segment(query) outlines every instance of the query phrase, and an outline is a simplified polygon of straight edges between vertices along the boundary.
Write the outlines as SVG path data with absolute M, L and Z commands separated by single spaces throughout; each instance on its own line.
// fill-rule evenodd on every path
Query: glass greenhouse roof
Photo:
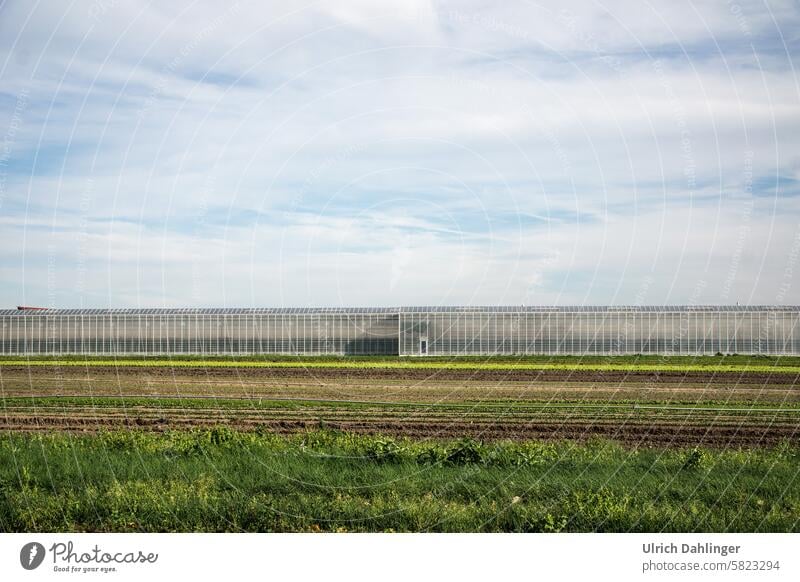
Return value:
M 0 316 L 37 316 L 60 315 L 83 316 L 118 315 L 132 316 L 145 315 L 256 315 L 266 314 L 287 315 L 357 314 L 372 315 L 386 315 L 404 313 L 585 313 L 617 313 L 632 312 L 636 313 L 691 312 L 763 312 L 767 311 L 794 312 L 800 311 L 800 306 L 762 305 L 737 305 L 716 306 L 712 305 L 670 306 L 539 306 L 504 305 L 506 306 L 421 306 L 399 307 L 295 307 L 273 308 L 127 308 L 105 309 L 10 309 L 0 310 Z

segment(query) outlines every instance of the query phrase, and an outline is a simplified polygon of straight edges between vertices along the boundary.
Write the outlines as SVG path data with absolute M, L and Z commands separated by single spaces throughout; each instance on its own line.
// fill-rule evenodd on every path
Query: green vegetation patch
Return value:
M 62 409 L 67 408 L 110 409 L 160 408 L 167 409 L 228 409 L 233 410 L 322 407 L 353 409 L 413 409 L 461 412 L 499 411 L 560 412 L 574 414 L 582 410 L 599 413 L 608 412 L 637 412 L 642 414 L 655 413 L 661 411 L 698 412 L 719 412 L 748 414 L 765 413 L 796 415 L 800 414 L 800 403 L 786 402 L 778 404 L 727 400 L 698 402 L 624 400 L 606 401 L 551 399 L 539 401 L 532 400 L 504 401 L 483 400 L 479 401 L 449 402 L 358 401 L 350 400 L 291 398 L 253 397 L 230 398 L 225 396 L 199 397 L 195 396 L 177 397 L 151 396 L 117 396 L 98 395 L 94 396 L 17 396 L 0 398 L 0 411 L 24 408 L 32 410 Z
M 788 443 L 769 450 L 626 449 L 610 442 L 482 442 L 468 439 L 447 441 L 399 439 L 319 430 L 286 437 L 260 432 L 237 432 L 221 427 L 206 430 L 159 433 L 118 431 L 89 435 L 52 434 L 48 435 L 5 434 L 0 437 L 0 530 L 5 531 L 744 531 L 800 531 L 800 448 Z
M 800 375 L 800 367 L 795 360 L 791 363 L 754 359 L 741 363 L 723 363 L 719 361 L 700 361 L 696 358 L 676 362 L 664 357 L 653 363 L 646 360 L 636 362 L 605 360 L 595 361 L 583 359 L 539 361 L 522 358 L 516 361 L 507 359 L 500 361 L 466 359 L 462 360 L 422 358 L 408 359 L 360 359 L 356 360 L 327 358 L 321 359 L 307 358 L 299 360 L 284 359 L 177 359 L 130 358 L 110 359 L 18 359 L 7 358 L 0 360 L 0 366 L 16 365 L 62 367 L 168 367 L 177 368 L 186 367 L 287 368 L 388 369 L 481 370 L 514 371 L 520 370 L 563 371 L 644 372 L 764 373 Z
M 479 355 L 447 356 L 350 356 L 325 354 L 315 355 L 247 354 L 226 355 L 216 354 L 190 354 L 144 355 L 129 354 L 107 355 L 66 354 L 49 356 L 36 354 L 29 356 L 0 356 L 0 364 L 6 362 L 18 364 L 22 362 L 42 361 L 51 363 L 68 361 L 81 363 L 106 362 L 111 360 L 115 362 L 157 361 L 201 363 L 208 362 L 220 362 L 228 364 L 239 362 L 274 363 L 280 362 L 301 364 L 305 362 L 326 363 L 350 363 L 359 362 L 375 364 L 396 362 L 432 364 L 447 363 L 548 364 L 662 364 L 698 366 L 731 365 L 800 366 L 800 356 L 750 355 L 647 355 L 643 354 L 623 355 Z

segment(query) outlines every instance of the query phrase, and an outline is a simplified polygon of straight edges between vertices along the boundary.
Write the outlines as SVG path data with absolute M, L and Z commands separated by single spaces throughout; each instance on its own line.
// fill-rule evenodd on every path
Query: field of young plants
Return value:
M 122 366 L 131 367 L 201 367 L 339 369 L 382 369 L 397 370 L 416 369 L 449 370 L 489 370 L 510 371 L 521 370 L 566 371 L 667 372 L 720 372 L 800 374 L 800 357 L 752 356 L 637 356 L 560 356 L 481 357 L 475 356 L 453 357 L 345 357 L 323 356 L 316 357 L 284 356 L 193 356 L 147 357 L 125 356 L 110 359 L 106 356 L 40 357 L 31 358 L 15 357 L 0 357 L 0 365 L 13 366 L 23 362 L 28 366 L 65 367 L 79 366 L 92 367 Z
M 60 431 L 94 431 L 106 429 L 163 430 L 223 426 L 239 430 L 268 430 L 281 434 L 327 427 L 350 432 L 414 437 L 500 439 L 572 439 L 609 438 L 634 446 L 767 446 L 797 438 L 800 413 L 797 361 L 778 358 L 579 358 L 402 359 L 217 358 L 209 361 L 189 357 L 171 360 L 149 358 L 109 360 L 96 358 L 0 360 L 0 388 L 2 396 L 0 430 L 35 432 Z
M 4 531 L 189 531 L 798 531 L 800 527 L 800 359 L 719 357 L 703 358 L 459 358 L 455 359 L 339 358 L 74 358 L 0 359 L 0 528 Z

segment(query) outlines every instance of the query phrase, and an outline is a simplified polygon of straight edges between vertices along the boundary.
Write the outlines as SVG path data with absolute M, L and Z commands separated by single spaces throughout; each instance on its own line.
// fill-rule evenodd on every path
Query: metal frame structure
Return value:
M 509 355 L 540 354 L 565 355 L 638 354 L 698 355 L 719 353 L 800 355 L 800 306 L 769 306 L 553 307 L 491 306 L 481 307 L 300 308 L 206 309 L 94 309 L 0 310 L 0 355 L 106 354 L 174 354 L 419 355 Z

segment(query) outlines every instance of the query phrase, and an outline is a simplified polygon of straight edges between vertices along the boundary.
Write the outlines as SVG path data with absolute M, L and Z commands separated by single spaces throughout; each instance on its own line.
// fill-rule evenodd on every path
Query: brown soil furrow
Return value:
M 503 423 L 454 423 L 443 426 L 420 423 L 376 422 L 357 422 L 324 423 L 327 428 L 363 433 L 426 438 L 446 438 L 467 436 L 489 440 L 504 439 L 565 439 L 586 440 L 599 437 L 614 439 L 628 445 L 643 446 L 692 446 L 696 445 L 726 447 L 737 446 L 760 446 L 773 445 L 786 440 L 798 441 L 797 429 L 776 430 L 772 427 L 736 427 L 712 428 L 700 426 L 664 425 L 643 427 L 623 425 L 610 426 L 594 424 L 571 425 L 557 424 L 511 425 Z M 55 419 L 50 423 L 31 418 L 5 422 L 0 419 L 0 428 L 4 430 L 22 431 L 41 430 L 96 431 L 104 428 L 125 427 L 140 430 L 158 430 L 208 426 L 217 424 L 192 420 L 175 420 L 168 423 L 126 419 L 111 422 L 98 419 Z M 311 421 L 293 420 L 241 421 L 233 420 L 228 424 L 235 428 L 246 430 L 258 429 L 286 433 L 318 429 L 321 424 Z
M 622 426 L 646 429 L 667 426 L 695 427 L 715 430 L 762 427 L 776 430 L 800 433 L 800 428 L 796 422 L 765 420 L 760 421 L 733 419 L 720 420 L 716 419 L 699 420 L 693 419 L 587 418 L 512 418 L 451 416 L 447 417 L 403 417 L 379 415 L 370 417 L 365 415 L 307 412 L 280 413 L 268 412 L 261 414 L 202 413 L 195 411 L 184 414 L 173 414 L 158 412 L 151 414 L 128 414 L 122 413 L 94 414 L 9 414 L 0 420 L 6 422 L 63 423 L 122 422 L 166 424 L 172 422 L 219 423 L 258 422 L 269 420 L 344 422 L 398 423 L 431 425 L 478 424 L 503 424 L 507 426 L 524 425 L 551 426 L 579 425 L 590 424 L 595 426 L 618 427 Z
M 672 420 L 699 422 L 723 422 L 800 425 L 796 412 L 732 412 L 720 411 L 700 412 L 687 409 L 683 411 L 653 411 L 639 412 L 629 408 L 597 411 L 582 409 L 527 410 L 501 409 L 482 410 L 473 408 L 441 410 L 423 408 L 412 410 L 387 407 L 367 408 L 348 408 L 304 406 L 300 407 L 249 408 L 211 407 L 206 408 L 145 406 L 118 407 L 102 406 L 50 406 L 46 407 L 24 406 L 9 406 L 4 409 L 6 415 L 47 416 L 174 416 L 178 415 L 258 417 L 273 416 L 310 416 L 403 419 L 423 418 L 433 420 L 456 418 L 480 419 L 529 420 L 541 419 L 550 420 L 555 418 L 569 420 L 588 419 L 606 422 L 619 422 L 634 419 L 638 422 L 664 422 Z
M 683 371 L 679 372 L 552 370 L 476 370 L 386 368 L 274 368 L 266 367 L 252 368 L 230 367 L 151 367 L 145 368 L 120 365 L 115 367 L 94 366 L 82 368 L 78 366 L 55 367 L 43 366 L 30 367 L 9 365 L 1 369 L 2 376 L 52 374 L 62 377 L 98 378 L 104 376 L 153 378 L 192 377 L 251 379 L 300 378 L 319 381 L 334 379 L 375 379 L 412 380 L 487 381 L 524 381 L 611 382 L 680 383 L 689 381 L 698 383 L 796 384 L 800 378 L 799 374 L 771 373 Z
M 284 378 L 266 378 L 257 380 L 248 378 L 217 380 L 210 378 L 202 378 L 197 374 L 184 375 L 175 373 L 168 380 L 168 385 L 179 386 L 206 387 L 210 389 L 225 387 L 238 389 L 244 387 L 285 388 L 306 388 L 310 387 L 340 389 L 345 387 L 354 389 L 373 388 L 389 389 L 415 387 L 420 385 L 403 378 L 396 379 L 384 378 L 335 378 L 332 382 L 324 381 L 324 376 L 318 379 L 312 375 L 301 380 L 288 381 Z M 165 385 L 164 375 L 153 376 L 136 372 L 138 368 L 129 368 L 132 373 L 118 374 L 105 373 L 55 376 L 50 377 L 34 373 L 16 374 L 2 373 L 3 384 L 35 385 L 39 386 L 71 384 L 90 386 L 96 383 L 117 385 L 121 382 L 148 385 Z M 738 390 L 791 390 L 798 383 L 792 375 L 775 375 L 769 383 L 760 382 L 748 375 L 739 376 L 732 382 L 730 378 L 718 377 L 709 382 L 685 381 L 693 378 L 682 378 L 676 383 L 662 377 L 659 383 L 660 389 L 682 390 L 707 386 L 726 387 Z M 514 388 L 527 387 L 538 383 L 525 380 L 506 379 L 501 372 L 490 380 L 477 381 L 472 379 L 453 379 L 438 376 L 424 379 L 425 384 L 435 388 L 459 388 L 469 381 L 471 385 L 492 389 L 511 383 Z M 616 383 L 625 389 L 640 389 L 653 385 L 648 380 L 630 376 L 620 380 L 608 379 L 576 380 L 564 373 L 561 377 L 544 379 L 540 383 L 546 385 L 560 384 L 573 389 L 576 382 L 584 384 L 586 388 L 597 388 Z

